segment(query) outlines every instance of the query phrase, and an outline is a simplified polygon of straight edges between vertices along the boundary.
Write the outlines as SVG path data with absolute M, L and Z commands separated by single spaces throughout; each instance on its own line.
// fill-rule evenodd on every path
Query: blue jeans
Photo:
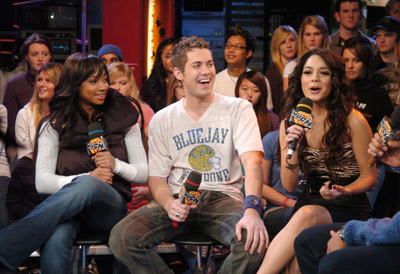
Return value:
M 71 273 L 71 259 L 74 239 L 80 227 L 97 232 L 108 232 L 121 219 L 126 216 L 127 209 L 125 199 L 113 187 L 90 175 L 84 175 L 76 178 L 60 190 L 49 197 L 23 218 L 0 231 L 0 262 L 11 270 L 16 270 L 19 265 L 35 250 L 42 247 L 41 262 L 42 273 Z
M 295 239 L 295 250 L 301 273 L 303 274 L 314 273 L 326 274 L 343 273 L 364 273 L 368 274 L 383 273 L 400 273 L 400 245 L 357 246 L 353 246 L 342 249 L 326 254 L 327 243 L 330 238 L 330 230 L 338 231 L 345 223 L 333 223 L 335 224 L 319 225 L 305 230 Z
M 242 231 L 243 239 L 239 242 L 235 233 L 235 227 L 237 223 L 243 216 L 243 203 L 217 191 L 205 191 L 201 191 L 200 200 L 197 209 L 191 211 L 188 217 L 184 223 L 180 223 L 178 228 L 173 227 L 166 211 L 158 204 L 154 201 L 130 214 L 115 226 L 111 232 L 109 243 L 115 257 L 121 262 L 127 266 L 132 273 L 173 273 L 152 248 L 157 245 L 169 241 L 176 236 L 184 233 L 201 232 L 213 238 L 223 244 L 230 247 L 231 252 L 220 269 L 220 273 L 251 273 L 256 272 L 264 256 L 264 252 L 260 254 L 256 252 L 252 255 L 244 250 L 246 235 L 245 231 Z

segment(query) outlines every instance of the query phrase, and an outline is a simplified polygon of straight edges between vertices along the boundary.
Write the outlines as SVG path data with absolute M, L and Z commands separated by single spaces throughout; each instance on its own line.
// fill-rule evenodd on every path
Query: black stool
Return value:
M 81 265 L 80 273 L 87 273 L 87 258 L 86 260 L 87 253 L 89 246 L 96 245 L 107 245 L 108 243 L 109 237 L 109 233 L 100 233 L 84 231 L 80 231 L 78 234 L 74 243 L 74 246 L 79 246 L 80 249 Z
M 207 261 L 205 268 L 207 268 L 211 258 L 211 246 L 220 244 L 219 242 L 208 236 L 199 232 L 195 232 L 193 233 L 189 233 L 180 235 L 172 239 L 171 242 L 180 245 L 192 245 L 196 246 L 196 258 L 197 268 L 201 271 L 203 271 L 204 266 L 202 264 L 202 247 L 205 246 L 209 246 L 206 257 Z

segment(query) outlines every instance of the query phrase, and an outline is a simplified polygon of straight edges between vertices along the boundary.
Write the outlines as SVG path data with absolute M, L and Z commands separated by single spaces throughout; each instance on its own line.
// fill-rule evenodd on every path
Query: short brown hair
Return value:
M 187 52 L 197 48 L 197 49 L 201 49 L 205 48 L 209 50 L 210 50 L 212 56 L 212 52 L 209 46 L 209 43 L 204 40 L 203 39 L 196 36 L 191 36 L 189 37 L 182 37 L 179 42 L 180 43 L 176 44 L 172 52 L 172 66 L 177 68 L 183 72 L 184 72 L 184 68 L 187 61 Z

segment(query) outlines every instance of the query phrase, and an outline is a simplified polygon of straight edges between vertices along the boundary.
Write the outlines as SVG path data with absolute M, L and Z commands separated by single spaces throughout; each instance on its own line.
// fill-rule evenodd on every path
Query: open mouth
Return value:
M 201 79 L 203 80 L 199 80 L 198 83 L 205 85 L 209 84 L 211 81 L 210 79 Z
M 311 90 L 313 93 L 316 93 L 320 91 L 321 89 L 318 87 L 312 87 Z

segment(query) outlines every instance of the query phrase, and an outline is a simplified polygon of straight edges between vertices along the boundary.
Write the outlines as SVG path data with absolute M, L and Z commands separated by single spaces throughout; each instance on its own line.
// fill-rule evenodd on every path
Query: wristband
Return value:
M 287 202 L 288 202 L 290 198 L 288 197 L 286 197 L 282 204 L 282 207 L 287 207 Z
M 249 195 L 245 197 L 244 202 L 243 210 L 245 211 L 247 208 L 251 208 L 256 210 L 260 215 L 261 217 L 262 209 L 262 201 L 260 197 L 256 195 Z

